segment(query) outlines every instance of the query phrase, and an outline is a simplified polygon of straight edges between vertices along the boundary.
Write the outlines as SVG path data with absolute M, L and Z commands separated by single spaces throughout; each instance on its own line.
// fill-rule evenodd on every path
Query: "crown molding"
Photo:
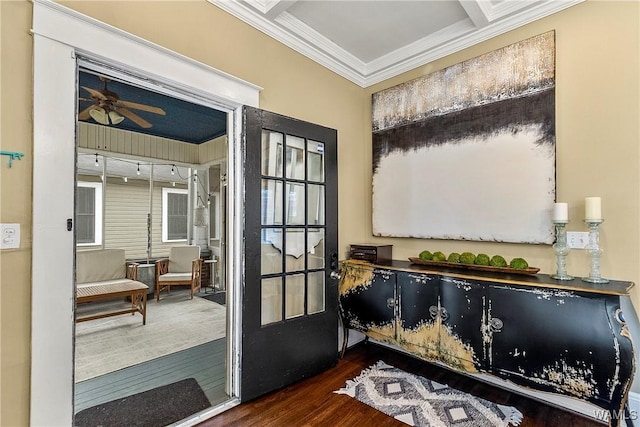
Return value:
M 207 1 L 278 41 L 356 84 L 363 86 L 365 81 L 365 76 L 355 66 L 341 61 L 340 58 L 354 57 L 314 30 L 293 17 L 289 18 L 280 17 L 276 20 L 282 20 L 290 28 L 296 28 L 318 43 L 324 38 L 323 44 L 328 51 L 324 51 L 315 45 L 286 30 L 284 26 L 266 18 L 250 8 L 235 1 L 223 0 L 207 0 Z M 293 20 L 299 22 L 294 24 Z
M 284 12 L 276 20 L 277 23 L 282 25 L 283 27 L 299 37 L 311 46 L 317 49 L 321 52 L 325 52 L 329 57 L 343 64 L 347 67 L 354 70 L 360 75 L 366 68 L 367 64 L 356 57 L 347 51 L 341 48 L 335 43 L 323 35 L 288 13 Z
M 452 25 L 440 31 L 367 63 L 360 60 L 290 14 L 285 10 L 272 20 L 260 13 L 260 9 L 267 11 L 272 10 L 276 2 L 265 0 L 262 8 L 254 9 L 237 1 L 223 0 L 207 0 L 212 4 L 343 77 L 364 88 L 418 67 L 555 13 L 580 3 L 586 0 L 545 0 L 537 2 L 532 6 L 532 2 L 527 0 L 504 1 L 493 6 L 490 2 L 479 0 L 471 3 L 461 2 L 470 18 Z
M 529 10 L 509 19 L 490 24 L 483 28 L 468 31 L 464 34 L 462 24 L 458 28 L 459 34 L 448 42 L 437 45 L 433 45 L 411 57 L 403 49 L 411 49 L 411 45 L 392 53 L 400 57 L 404 56 L 406 60 L 393 64 L 389 61 L 382 62 L 387 56 L 380 58 L 381 64 L 376 64 L 365 77 L 365 82 L 363 87 L 367 87 L 447 56 L 512 30 L 580 3 L 585 0 L 571 0 L 562 2 L 563 7 L 558 9 L 558 2 L 548 2 L 539 6 L 534 10 Z

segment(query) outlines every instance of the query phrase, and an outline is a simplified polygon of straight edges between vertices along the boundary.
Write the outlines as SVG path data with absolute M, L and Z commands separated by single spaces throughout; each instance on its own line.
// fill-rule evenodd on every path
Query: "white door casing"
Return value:
M 238 109 L 243 105 L 258 106 L 260 88 L 181 55 L 47 0 L 34 0 L 33 21 L 34 47 L 34 112 L 32 292 L 31 373 L 30 424 L 34 426 L 72 426 L 73 413 L 74 254 L 73 233 L 66 230 L 67 219 L 74 217 L 74 203 L 77 63 L 79 58 L 148 78 L 175 90 L 181 97 L 195 100 L 229 113 L 229 164 L 228 183 L 230 190 L 240 188 L 242 174 L 237 172 L 238 158 L 241 154 L 233 141 L 238 131 Z M 242 267 L 239 263 L 242 252 L 240 241 L 242 226 L 234 222 L 229 224 L 229 254 L 227 266 L 231 293 L 240 283 Z M 242 205 L 229 203 L 228 218 L 241 218 Z M 230 306 L 229 318 L 233 324 L 239 314 Z M 234 331 L 231 339 L 237 339 L 238 332 Z M 55 272 L 55 283 L 51 279 L 51 272 Z

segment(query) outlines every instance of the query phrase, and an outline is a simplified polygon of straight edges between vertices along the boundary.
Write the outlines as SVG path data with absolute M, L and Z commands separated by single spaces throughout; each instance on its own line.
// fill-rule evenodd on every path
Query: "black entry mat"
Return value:
M 176 422 L 211 406 L 210 402 L 197 382 L 193 377 L 143 392 L 94 406 L 76 413 L 74 426 L 79 427 L 120 427 L 124 426 L 151 427 L 164 426 Z
M 226 292 L 216 292 L 216 293 L 201 295 L 199 296 L 206 299 L 217 303 L 224 306 L 226 303 Z

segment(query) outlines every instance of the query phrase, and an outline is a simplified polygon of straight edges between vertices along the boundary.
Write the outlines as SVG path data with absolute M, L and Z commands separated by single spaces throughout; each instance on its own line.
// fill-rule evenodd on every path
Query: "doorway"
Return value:
M 111 313 L 126 311 L 128 302 L 120 297 L 76 304 L 74 409 L 77 425 L 83 425 L 83 421 L 113 423 L 112 418 L 133 420 L 137 413 L 152 413 L 164 422 L 177 421 L 203 409 L 230 401 L 229 338 L 226 305 L 226 210 L 225 180 L 221 175 L 227 163 L 227 118 L 224 112 L 138 87 L 133 83 L 81 67 L 78 80 L 78 116 L 75 221 L 76 255 L 76 291 L 116 285 L 101 279 L 102 270 L 95 266 L 91 272 L 84 266 L 93 258 L 106 259 L 114 250 L 123 252 L 128 266 L 134 266 L 135 274 L 125 277 L 148 286 L 144 312 L 145 321 L 141 323 L 138 316 L 105 316 Z M 162 260 L 168 260 L 169 274 L 178 274 L 172 257 L 180 248 L 194 248 L 198 251 L 196 289 L 174 286 L 162 293 L 156 283 Z M 186 401 L 169 410 L 155 394 L 172 394 L 174 388 Z M 198 405 L 191 404 L 197 397 Z
M 32 247 L 32 329 L 30 423 L 34 425 L 71 425 L 73 421 L 73 358 L 74 248 L 73 233 L 67 230 L 67 220 L 74 217 L 75 144 L 77 100 L 75 94 L 78 61 L 102 65 L 107 71 L 122 70 L 121 64 L 127 64 L 126 69 L 159 83 L 158 88 L 175 88 L 178 94 L 190 94 L 199 100 L 229 113 L 229 159 L 227 181 L 229 190 L 238 188 L 240 179 L 235 172 L 239 164 L 233 141 L 237 137 L 238 109 L 243 105 L 258 105 L 259 88 L 114 28 L 102 25 L 56 3 L 35 1 L 33 13 L 34 57 L 34 142 L 33 221 L 34 237 Z M 226 267 L 230 297 L 240 282 L 241 260 L 240 251 L 232 242 L 241 241 L 242 225 L 234 221 L 226 226 L 229 234 Z M 227 216 L 234 219 L 242 215 L 242 204 L 230 203 L 227 207 Z M 231 323 L 238 322 L 238 311 L 229 303 L 228 314 Z M 237 396 L 237 379 L 230 382 L 231 393 Z M 232 340 L 237 341 L 239 336 L 233 327 Z M 55 272 L 55 284 L 51 279 L 51 272 Z M 232 355 L 232 366 L 237 364 Z
M 141 87 L 168 93 L 228 112 L 228 133 L 226 186 L 228 194 L 243 194 L 246 187 L 259 194 L 260 178 L 246 186 L 242 172 L 246 156 L 240 141 L 243 118 L 243 106 L 258 107 L 260 88 L 112 27 L 97 22 L 54 2 L 33 0 L 34 69 L 34 106 L 32 288 L 30 425 L 73 425 L 73 359 L 75 280 L 73 227 L 69 225 L 74 217 L 77 97 L 76 95 L 78 65 L 127 81 L 137 78 Z M 228 351 L 232 372 L 239 371 L 242 314 L 235 295 L 240 295 L 245 269 L 245 255 L 243 246 L 246 211 L 243 197 L 229 197 L 226 212 L 230 222 L 226 225 L 227 241 L 226 254 L 227 314 L 230 324 L 231 347 Z M 200 421 L 238 402 L 234 400 L 199 414 Z M 229 383 L 229 396 L 239 396 L 240 380 L 237 374 Z M 284 179 L 283 184 L 321 185 L 315 180 Z M 303 316 L 321 319 L 307 303 Z M 259 211 L 255 211 L 251 227 L 261 227 Z M 260 307 L 252 307 L 253 320 L 260 322 Z M 286 319 L 287 294 L 285 289 L 281 312 Z M 259 268 L 253 278 L 254 285 L 259 286 L 262 280 Z M 332 262 L 337 261 L 327 249 L 332 246 L 327 244 L 324 250 Z M 327 275 L 333 267 L 328 261 L 323 269 Z M 332 300 L 333 289 L 325 294 L 326 301 Z M 299 273 L 285 269 L 282 277 Z M 256 330 L 255 339 L 268 338 Z M 296 317 L 287 322 L 291 326 L 300 319 Z M 305 274 L 318 272 L 305 268 Z M 334 331 L 326 342 L 333 342 Z

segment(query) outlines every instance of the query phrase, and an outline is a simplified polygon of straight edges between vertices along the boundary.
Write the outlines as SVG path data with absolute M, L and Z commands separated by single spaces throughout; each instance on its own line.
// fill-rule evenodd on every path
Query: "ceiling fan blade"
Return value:
M 90 116 L 89 112 L 97 106 L 95 105 L 90 105 L 90 106 L 86 108 L 78 114 L 78 120 L 86 120 L 90 118 Z
M 119 107 L 116 111 L 137 124 L 141 127 L 144 128 L 150 128 L 152 127 L 151 123 L 150 123 L 143 119 L 139 116 L 131 111 L 125 108 Z
M 99 91 L 85 86 L 80 86 L 87 91 L 94 97 L 101 100 L 107 100 L 107 98 L 104 94 Z
M 158 107 L 155 107 L 143 104 L 120 100 L 119 100 L 113 104 L 117 107 L 121 106 L 129 108 L 136 109 L 161 115 L 165 115 L 166 114 L 164 110 Z

